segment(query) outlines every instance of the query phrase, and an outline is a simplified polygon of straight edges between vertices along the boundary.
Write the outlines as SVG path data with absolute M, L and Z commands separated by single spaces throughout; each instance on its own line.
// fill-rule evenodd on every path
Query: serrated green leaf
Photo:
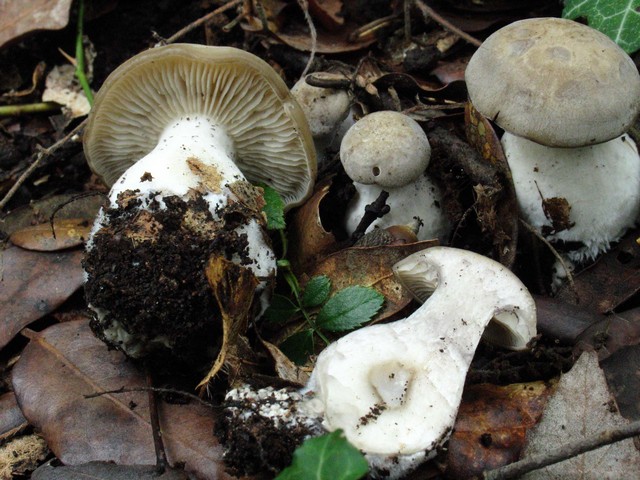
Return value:
M 331 281 L 326 275 L 319 275 L 311 278 L 307 284 L 303 293 L 302 300 L 302 306 L 306 308 L 311 308 L 319 306 L 327 300 L 331 289 Z
M 314 348 L 313 330 L 303 330 L 292 335 L 279 345 L 280 350 L 291 360 L 298 365 L 304 365 L 307 361 L 309 357 L 313 352 Z
M 370 320 L 378 311 L 382 305 L 384 300 L 384 296 L 372 288 L 361 286 L 351 286 L 340 291 L 330 298 L 317 315 L 316 320 L 316 325 L 320 328 L 329 331 L 343 331 L 353 329 Z
M 327 480 L 358 480 L 368 473 L 368 463 L 362 454 L 346 440 L 341 429 L 322 436 L 308 439 L 294 452 L 292 464 L 281 472 L 275 480 L 299 480 L 304 479 Z
M 589 26 L 607 35 L 623 49 L 630 54 L 640 49 L 640 13 L 638 9 L 640 5 L 640 0 L 566 0 L 562 14 L 562 18 L 575 19 L 581 17 L 586 18 Z
M 265 204 L 263 210 L 267 218 L 267 228 L 270 230 L 284 230 L 286 226 L 284 214 L 284 202 L 278 192 L 274 188 L 261 184 L 264 191 L 264 196 Z
M 271 299 L 270 305 L 265 311 L 264 316 L 267 321 L 278 324 L 282 324 L 289 320 L 293 315 L 299 311 L 299 308 L 288 298 L 282 295 L 274 294 Z

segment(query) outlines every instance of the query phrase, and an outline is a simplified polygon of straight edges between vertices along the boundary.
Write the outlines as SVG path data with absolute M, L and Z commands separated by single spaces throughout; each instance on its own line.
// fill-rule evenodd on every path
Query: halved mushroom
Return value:
M 512 272 L 496 262 L 473 252 L 445 247 L 433 247 L 412 255 L 394 265 L 394 273 L 403 285 L 423 304 L 408 318 L 388 324 L 378 324 L 355 331 L 328 346 L 319 356 L 306 390 L 315 394 L 314 402 L 319 402 L 324 411 L 324 426 L 329 430 L 343 429 L 348 440 L 367 455 L 372 465 L 382 465 L 395 471 L 413 468 L 418 463 L 433 454 L 448 438 L 458 410 L 467 371 L 481 337 L 509 349 L 522 350 L 536 334 L 536 311 L 534 301 L 526 288 Z
M 311 192 L 316 170 L 314 149 L 305 117 L 282 80 L 264 61 L 246 52 L 232 48 L 181 44 L 157 48 L 138 54 L 113 72 L 98 93 L 83 142 L 90 167 L 111 185 L 110 206 L 102 211 L 95 223 L 84 264 L 87 276 L 86 291 L 87 301 L 96 314 L 91 327 L 106 342 L 133 357 L 142 357 L 157 351 L 178 353 L 178 357 L 206 352 L 211 355 L 221 334 L 220 315 L 246 316 L 264 309 L 275 274 L 275 257 L 266 234 L 261 191 L 247 181 L 263 182 L 280 192 L 288 208 L 301 203 Z M 204 275 L 208 265 L 225 265 L 232 262 L 255 278 L 243 284 L 254 285 L 249 292 L 236 292 L 233 276 L 246 278 L 246 272 Z M 213 296 L 212 289 L 225 294 L 224 306 Z M 229 285 L 208 285 L 214 277 Z

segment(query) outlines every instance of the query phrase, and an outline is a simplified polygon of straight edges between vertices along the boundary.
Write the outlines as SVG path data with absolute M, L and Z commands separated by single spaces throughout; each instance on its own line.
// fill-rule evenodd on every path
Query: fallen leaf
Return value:
M 395 278 L 392 272 L 391 267 L 400 260 L 413 253 L 438 244 L 435 240 L 428 240 L 408 244 L 371 247 L 353 247 L 341 250 L 324 258 L 305 272 L 309 278 L 325 274 L 331 281 L 332 293 L 342 290 L 350 286 L 357 285 L 373 288 L 386 297 L 383 309 L 374 318 L 374 322 L 383 320 L 399 312 L 411 302 L 412 297 Z
M 10 341 L 27 325 L 54 310 L 82 286 L 84 279 L 81 264 L 83 254 L 81 250 L 50 253 L 33 252 L 15 247 L 10 247 L 0 253 L 0 310 L 2 314 L 0 321 L 0 349 Z
M 49 223 L 44 223 L 23 228 L 14 232 L 10 237 L 10 241 L 14 244 L 24 249 L 38 251 L 55 251 L 62 250 L 82 245 L 88 237 L 92 227 L 92 223 L 84 219 L 62 219 L 53 221 L 53 226 Z
M 334 31 L 337 30 L 344 25 L 343 6 L 342 0 L 309 0 L 308 5 L 313 18 L 318 20 L 321 25 L 326 29 L 330 31 Z
M 238 353 L 238 337 L 246 332 L 251 308 L 254 302 L 256 288 L 259 282 L 251 269 L 227 260 L 222 256 L 214 256 L 209 259 L 205 273 L 217 302 L 222 319 L 223 329 L 223 337 L 220 351 L 211 369 L 199 384 L 197 388 L 202 388 L 208 385 L 209 381 L 220 371 L 228 357 Z
M 43 465 L 33 472 L 30 480 L 86 480 L 90 479 L 101 480 L 186 480 L 189 478 L 183 471 L 177 470 L 169 470 L 159 475 L 154 466 L 118 465 L 111 463 L 95 462 L 74 466 L 53 466 L 50 462 Z
M 285 380 L 296 383 L 302 386 L 306 384 L 310 376 L 310 370 L 297 365 L 293 362 L 275 345 L 262 339 L 262 343 L 268 351 L 274 362 L 275 370 L 278 377 Z
M 450 438 L 447 451 L 447 477 L 452 478 L 468 478 L 481 477 L 482 472 L 514 462 L 518 459 L 523 448 L 527 430 L 537 423 L 553 387 L 543 382 L 533 382 L 503 386 L 497 386 L 489 384 L 480 384 L 471 386 L 465 389 L 453 432 Z
M 43 29 L 48 30 L 55 30 L 63 28 L 67 25 L 69 18 L 69 12 L 72 0 L 36 0 L 25 2 L 18 0 L 7 0 L 0 3 L 0 48 L 6 43 L 17 38 L 30 31 Z
M 76 321 L 52 326 L 41 333 L 34 333 L 13 370 L 13 387 L 20 406 L 26 418 L 43 435 L 54 454 L 66 465 L 77 465 L 95 461 L 113 462 L 117 464 L 154 465 L 156 460 L 149 417 L 148 396 L 146 392 L 133 392 L 105 394 L 94 398 L 84 397 L 95 392 L 146 387 L 146 383 L 143 376 L 121 352 L 109 349 L 91 333 L 88 322 Z M 224 474 L 222 459 L 223 450 L 214 436 L 215 413 L 201 404 L 178 405 L 161 402 L 159 408 L 162 436 L 169 462 L 173 465 L 184 462 L 186 471 L 194 473 L 200 477 L 213 480 L 234 478 Z
M 0 395 L 0 444 L 2 444 L 4 439 L 5 441 L 27 426 L 27 422 L 18 406 L 14 392 L 8 392 Z
M 611 391 L 615 398 L 621 413 L 625 418 L 632 420 L 640 420 L 640 343 L 620 349 L 604 360 L 601 364 Z
M 623 426 L 629 423 L 618 412 L 615 403 L 608 390 L 604 374 L 598 364 L 597 355 L 593 352 L 584 352 L 569 372 L 561 376 L 556 390 L 549 400 L 539 424 L 529 431 L 523 457 L 556 452 L 562 445 L 593 436 L 605 430 Z M 577 456 L 564 461 L 532 472 L 522 477 L 526 479 L 545 479 L 560 478 L 585 479 L 640 478 L 640 452 L 635 448 L 633 439 L 627 439 Z

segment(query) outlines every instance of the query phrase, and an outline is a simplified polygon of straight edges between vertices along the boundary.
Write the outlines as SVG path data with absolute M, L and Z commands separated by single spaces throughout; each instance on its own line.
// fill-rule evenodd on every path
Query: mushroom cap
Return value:
M 312 190 L 316 172 L 316 158 L 312 137 L 304 114 L 283 81 L 267 63 L 252 54 L 236 48 L 183 44 L 175 44 L 148 50 L 131 58 L 111 73 L 96 96 L 84 137 L 84 149 L 90 168 L 111 187 L 126 169 L 153 149 L 164 129 L 173 121 L 192 114 L 206 116 L 226 131 L 235 146 L 235 161 L 249 181 L 266 183 L 278 191 L 289 208 L 302 203 Z
M 594 29 L 570 20 L 555 18 L 537 18 L 518 21 L 508 25 L 489 36 L 472 57 L 466 69 L 465 76 L 470 100 L 478 111 L 495 122 L 506 131 L 544 145 L 559 147 L 574 147 L 601 143 L 615 138 L 627 130 L 640 110 L 640 75 L 631 58 L 607 36 Z
M 351 107 L 352 101 L 348 91 L 341 89 L 316 87 L 307 83 L 306 78 L 302 78 L 292 87 L 291 92 L 298 102 L 304 112 L 309 124 L 311 132 L 314 138 L 321 138 L 333 135 L 340 124 L 347 116 Z M 315 72 L 313 76 L 325 79 L 344 78 L 342 75 L 325 72 Z
M 357 121 L 346 133 L 340 146 L 340 155 L 343 166 L 348 176 L 355 182 L 366 184 L 374 184 L 384 187 L 399 187 L 414 181 L 423 173 L 429 164 L 431 149 L 427 136 L 418 123 L 406 115 L 393 111 L 380 111 L 369 114 Z
M 635 143 L 627 134 L 601 144 L 570 149 L 547 147 L 506 132 L 502 138 L 502 146 L 511 170 L 520 210 L 524 219 L 549 239 L 567 242 L 581 242 L 584 247 L 566 253 L 571 260 L 581 262 L 595 257 L 609 248 L 611 242 L 618 240 L 628 228 L 632 228 L 640 214 L 640 160 Z M 563 199 L 570 208 L 564 223 L 572 223 L 571 228 L 554 230 L 552 220 L 562 214 L 545 213 L 543 201 L 549 202 L 554 199 Z

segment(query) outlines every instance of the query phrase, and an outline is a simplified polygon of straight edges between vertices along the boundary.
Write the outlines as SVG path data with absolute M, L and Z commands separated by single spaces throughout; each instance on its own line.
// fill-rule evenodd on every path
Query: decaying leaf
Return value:
M 542 234 L 546 236 L 565 230 L 569 229 L 574 226 L 575 222 L 572 222 L 570 218 L 571 206 L 565 197 L 552 197 L 546 198 L 542 197 L 542 209 L 547 219 L 551 221 L 551 227 L 545 225 L 542 228 Z
M 122 353 L 108 348 L 91 333 L 88 322 L 75 321 L 55 325 L 38 334 L 34 334 L 13 370 L 13 387 L 20 406 L 26 418 L 41 433 L 56 456 L 66 465 L 77 465 L 95 461 L 114 462 L 118 464 L 154 465 L 156 461 L 149 415 L 147 392 L 141 391 L 104 394 L 91 399 L 84 396 L 98 392 L 125 389 L 139 389 L 147 386 L 144 377 Z M 202 478 L 231 479 L 224 472 L 222 461 L 223 450 L 212 433 L 215 425 L 215 413 L 201 404 L 176 405 L 163 402 L 159 404 L 160 425 L 169 463 L 173 465 L 184 462 L 185 470 Z
M 333 234 L 324 229 L 320 216 L 320 204 L 329 191 L 331 184 L 330 179 L 325 179 L 317 184 L 311 198 L 294 213 L 288 232 L 290 240 L 289 255 L 294 271 L 300 272 L 305 271 L 307 266 L 315 264 L 317 260 L 335 251 L 339 247 Z
M 0 47 L 6 43 L 17 38 L 26 33 L 34 30 L 45 29 L 50 29 L 54 30 L 63 28 L 67 25 L 69 18 L 69 12 L 72 0 L 35 0 L 27 2 L 16 0 L 0 1 Z
M 561 377 L 556 390 L 549 400 L 539 424 L 528 432 L 524 457 L 555 452 L 561 446 L 570 442 L 594 436 L 602 431 L 626 425 L 628 421 L 619 415 L 615 402 L 609 393 L 604 375 L 598 364 L 597 355 L 592 352 L 584 352 L 570 371 Z M 577 456 L 562 462 L 532 472 L 522 477 L 528 479 L 545 479 L 558 478 L 589 479 L 640 478 L 640 452 L 635 448 L 633 439 L 627 439 Z
M 501 263 L 508 267 L 512 265 L 515 258 L 518 233 L 518 207 L 511 173 L 498 138 L 489 121 L 479 113 L 475 109 L 471 103 L 467 102 L 465 106 L 465 131 L 469 142 L 481 155 L 484 160 L 495 167 L 500 176 L 500 185 L 480 185 L 482 196 L 478 192 L 478 185 L 475 191 L 483 201 L 477 204 L 476 209 L 479 223 L 484 231 L 488 231 L 492 235 L 496 252 Z M 488 197 L 486 193 L 492 193 Z
M 16 435 L 20 431 L 27 427 L 27 422 L 17 404 L 14 392 L 8 392 L 0 395 L 0 444 Z
M 42 95 L 42 100 L 46 102 L 55 102 L 63 107 L 63 112 L 69 120 L 87 115 L 91 108 L 89 101 L 78 80 L 75 73 L 75 66 L 70 64 L 65 64 L 53 68 L 46 77 L 45 85 L 45 89 Z
M 635 421 L 640 419 L 640 374 L 640 343 L 635 344 L 620 349 L 604 360 L 601 364 L 611 391 L 615 397 L 621 413 L 624 417 Z
M 190 477 L 183 471 L 170 469 L 159 475 L 155 466 L 117 465 L 112 463 L 100 462 L 95 462 L 74 466 L 54 466 L 49 462 L 37 469 L 31 476 L 31 480 L 87 480 L 91 479 L 100 480 L 186 480 Z
M 16 247 L 10 247 L 0 253 L 0 310 L 2 314 L 0 320 L 0 348 L 4 347 L 22 328 L 54 310 L 74 293 L 83 284 L 83 271 L 81 265 L 83 254 L 81 250 L 50 253 L 33 252 Z
M 206 275 L 220 310 L 223 324 L 223 336 L 221 349 L 213 365 L 208 373 L 197 387 L 202 389 L 220 370 L 229 356 L 237 356 L 239 336 L 246 331 L 251 307 L 254 301 L 254 293 L 259 281 L 250 269 L 232 262 L 221 256 L 214 255 L 209 260 L 206 270 Z
M 537 423 L 553 387 L 543 382 L 533 382 L 503 386 L 498 386 L 487 384 L 478 384 L 465 389 L 453 433 L 449 441 L 447 457 L 447 473 L 449 478 L 479 478 L 484 470 L 489 470 L 517 461 L 524 446 L 526 432 Z
M 14 232 L 10 237 L 10 241 L 15 245 L 27 250 L 44 251 L 56 251 L 70 248 L 82 245 L 84 241 L 88 238 L 92 225 L 88 220 L 82 219 L 61 219 L 53 221 L 53 226 L 49 223 L 45 223 L 23 228 Z
M 372 287 L 386 297 L 383 309 L 375 316 L 374 321 L 381 321 L 399 312 L 411 302 L 412 298 L 409 294 L 394 277 L 391 268 L 398 261 L 415 252 L 437 245 L 437 241 L 430 240 L 400 245 L 392 245 L 373 247 L 353 247 L 341 250 L 326 257 L 313 266 L 306 272 L 309 277 L 324 275 L 330 278 L 333 293 L 353 285 Z
M 560 289 L 557 296 L 570 303 L 578 303 L 581 307 L 593 310 L 600 313 L 609 313 L 636 295 L 640 289 L 640 245 L 635 241 L 639 234 L 637 230 L 630 232 L 617 246 L 599 257 L 598 261 L 574 276 L 574 289 L 567 284 Z
M 297 365 L 293 362 L 275 345 L 262 339 L 263 344 L 268 351 L 274 361 L 276 374 L 279 378 L 302 385 L 306 384 L 310 376 L 310 370 Z

